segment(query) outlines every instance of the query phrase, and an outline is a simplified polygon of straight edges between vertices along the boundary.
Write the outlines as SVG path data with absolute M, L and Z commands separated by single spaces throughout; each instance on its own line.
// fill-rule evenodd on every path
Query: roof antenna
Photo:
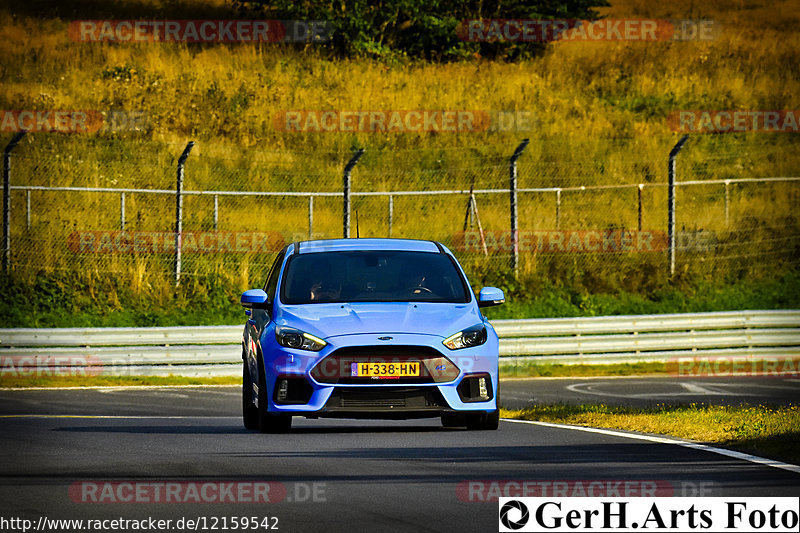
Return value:
M 357 232 L 356 238 L 360 238 L 359 231 L 358 215 L 358 211 L 356 208 L 355 212 L 356 222 L 356 234 Z

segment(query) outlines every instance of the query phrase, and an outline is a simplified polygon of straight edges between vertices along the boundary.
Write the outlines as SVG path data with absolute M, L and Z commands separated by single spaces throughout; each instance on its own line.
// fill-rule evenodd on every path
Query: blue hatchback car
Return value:
M 452 253 L 439 242 L 395 239 L 341 239 L 292 243 L 279 253 L 269 273 L 263 289 L 248 290 L 240 296 L 249 318 L 243 332 L 243 420 L 246 428 L 270 432 L 289 431 L 293 416 L 394 419 L 440 417 L 445 427 L 465 426 L 470 429 L 498 429 L 498 336 L 479 308 L 504 303 L 503 291 L 492 287 L 483 288 L 476 299 L 463 271 Z

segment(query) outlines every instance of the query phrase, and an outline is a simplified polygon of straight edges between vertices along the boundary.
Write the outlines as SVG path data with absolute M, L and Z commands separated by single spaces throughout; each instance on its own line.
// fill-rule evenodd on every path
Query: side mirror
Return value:
M 242 306 L 246 308 L 255 309 L 267 309 L 269 305 L 269 299 L 267 294 L 261 289 L 250 289 L 243 293 L 240 300 Z
M 480 290 L 478 297 L 478 306 L 482 308 L 503 304 L 505 300 L 504 294 L 502 290 L 495 287 L 485 287 Z

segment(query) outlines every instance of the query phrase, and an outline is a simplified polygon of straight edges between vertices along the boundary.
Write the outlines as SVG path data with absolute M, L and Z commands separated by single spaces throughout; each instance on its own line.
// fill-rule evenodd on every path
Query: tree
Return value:
M 372 56 L 388 58 L 402 56 L 438 61 L 454 60 L 476 55 L 499 59 L 511 60 L 536 54 L 544 48 L 544 43 L 490 42 L 471 42 L 464 40 L 459 25 L 468 20 L 489 19 L 594 19 L 598 16 L 593 8 L 608 5 L 605 0 L 512 0 L 508 1 L 454 0 L 331 0 L 324 2 L 277 0 L 230 0 L 240 12 L 265 18 L 285 20 L 327 20 L 333 31 L 332 39 L 325 45 L 341 56 Z

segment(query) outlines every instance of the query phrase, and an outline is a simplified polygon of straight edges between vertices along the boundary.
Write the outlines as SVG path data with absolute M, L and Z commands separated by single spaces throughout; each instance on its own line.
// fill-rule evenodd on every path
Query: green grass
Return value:
M 223 276 L 187 277 L 177 290 L 169 284 L 153 284 L 136 291 L 119 278 L 93 274 L 54 273 L 48 276 L 40 275 L 34 280 L 19 280 L 14 277 L 0 278 L 0 327 L 125 327 L 196 325 L 224 325 L 244 322 L 244 315 L 238 303 L 240 294 L 245 289 L 262 285 L 261 281 L 243 281 Z M 793 273 L 774 280 L 747 280 L 731 283 L 721 281 L 715 284 L 708 282 L 680 287 L 668 287 L 643 295 L 624 292 L 591 294 L 571 288 L 546 285 L 539 289 L 506 287 L 507 301 L 504 305 L 485 310 L 488 319 L 561 317 L 718 311 L 753 309 L 800 309 L 800 275 Z M 481 280 L 472 280 L 477 287 Z
M 186 278 L 177 290 L 168 283 L 152 283 L 138 291 L 119 278 L 97 274 L 55 273 L 49 276 L 40 275 L 33 281 L 14 278 L 0 279 L 0 323 L 5 327 L 131 327 L 197 325 L 221 325 L 243 323 L 244 313 L 238 302 L 243 289 L 224 277 Z
M 653 408 L 639 409 L 601 405 L 581 405 L 575 406 L 560 404 L 556 405 L 537 406 L 520 411 L 501 410 L 501 417 L 626 430 L 665 435 L 727 447 L 796 464 L 800 463 L 800 449 L 796 446 L 800 435 L 800 406 L 794 405 L 780 407 L 759 405 L 755 406 L 710 406 L 699 404 L 684 406 L 660 406 Z
M 535 377 L 582 377 L 605 376 L 629 376 L 659 374 L 668 374 L 667 364 L 663 362 L 645 362 L 610 364 L 576 364 L 572 365 L 528 362 L 524 362 L 516 365 L 512 364 L 502 365 L 501 359 L 500 378 Z
M 768 280 L 701 281 L 673 286 L 668 285 L 644 294 L 640 294 L 621 291 L 612 293 L 591 293 L 568 287 L 545 287 L 538 291 L 523 290 L 518 299 L 514 299 L 514 293 L 505 305 L 485 310 L 489 319 L 597 316 L 703 312 L 755 309 L 800 309 L 800 274 L 792 272 L 784 276 Z

